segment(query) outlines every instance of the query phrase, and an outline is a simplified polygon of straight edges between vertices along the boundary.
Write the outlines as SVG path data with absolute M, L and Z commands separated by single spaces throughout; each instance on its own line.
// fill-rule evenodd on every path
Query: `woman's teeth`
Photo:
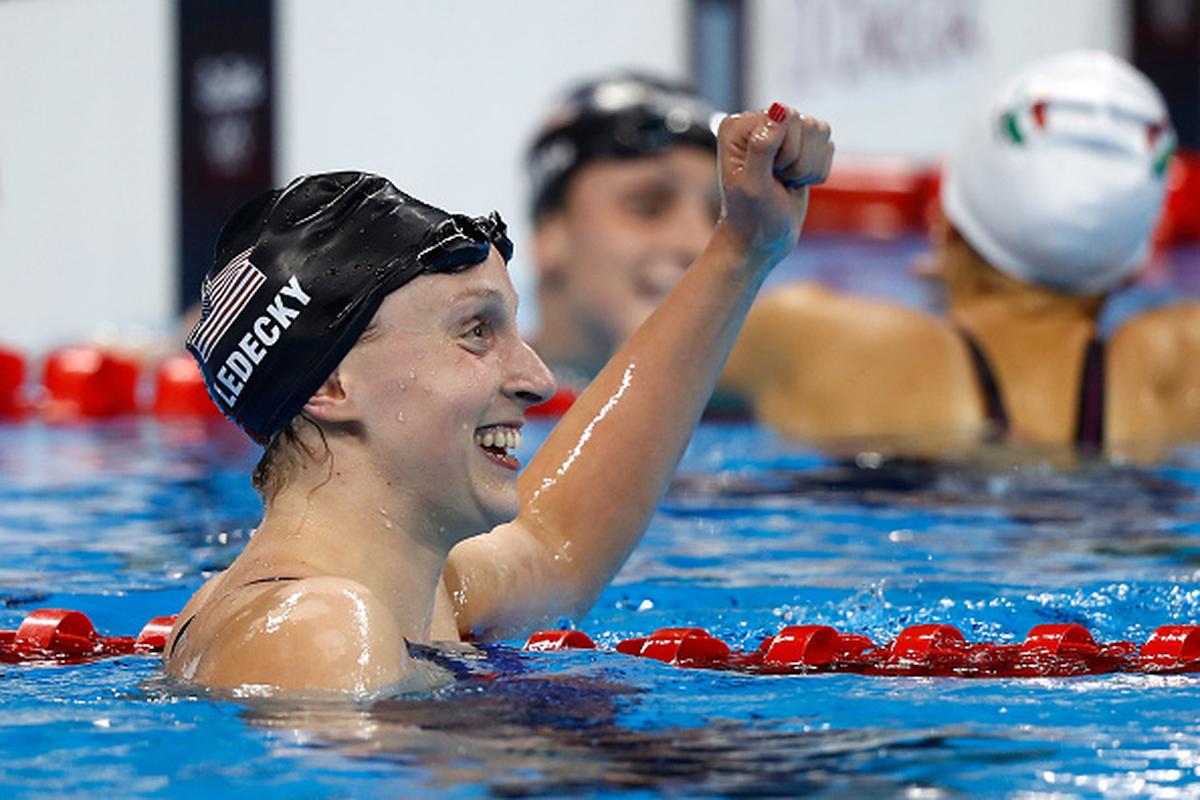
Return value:
M 474 437 L 476 444 L 485 448 L 504 449 L 510 450 L 519 448 L 521 444 L 521 433 L 519 429 L 502 426 L 498 426 L 482 431 L 476 431 Z

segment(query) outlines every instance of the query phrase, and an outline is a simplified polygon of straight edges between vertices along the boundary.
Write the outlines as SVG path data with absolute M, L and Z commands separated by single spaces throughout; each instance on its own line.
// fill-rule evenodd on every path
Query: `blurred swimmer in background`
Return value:
M 887 302 L 841 294 L 813 285 L 792 285 L 763 297 L 752 311 L 723 376 L 723 387 L 749 398 L 759 419 L 795 436 L 818 441 L 852 437 L 901 437 L 931 447 L 967 445 L 984 440 L 1075 446 L 1114 453 L 1146 443 L 1164 443 L 1200 437 L 1200 304 L 1185 303 L 1143 312 L 1103 338 L 1097 326 L 1108 295 L 1131 280 L 1147 256 L 1164 195 L 1164 175 L 1175 139 L 1161 95 L 1144 75 L 1107 53 L 1080 51 L 1041 60 L 1009 81 L 973 119 L 945 166 L 941 192 L 943 218 L 932 233 L 934 277 L 944 285 L 947 315 L 938 318 Z
M 554 372 L 565 396 L 580 392 L 669 292 L 706 245 L 721 210 L 715 158 L 717 112 L 684 84 L 632 72 L 620 72 L 577 85 L 558 103 L 538 130 L 526 157 L 534 226 L 533 249 L 540 326 L 529 341 Z
M 695 426 L 755 293 L 773 266 L 795 247 L 807 208 L 808 185 L 825 180 L 834 151 L 828 125 L 779 106 L 725 118 L 720 127 L 717 164 L 722 176 L 722 214 L 693 264 L 587 387 L 524 470 L 515 456 L 526 411 L 555 390 L 550 372 L 515 330 L 516 297 L 506 271 L 512 248 L 498 215 L 474 219 L 445 212 L 409 196 L 379 176 L 350 172 L 306 176 L 250 202 L 225 224 L 203 292 L 202 315 L 187 342 L 220 409 L 266 448 L 253 479 L 264 499 L 264 516 L 253 537 L 232 565 L 203 585 L 180 613 L 163 655 L 168 673 L 211 687 L 266 686 L 286 689 L 364 692 L 429 677 L 406 643 L 518 636 L 545 622 L 584 615 L 641 537 Z

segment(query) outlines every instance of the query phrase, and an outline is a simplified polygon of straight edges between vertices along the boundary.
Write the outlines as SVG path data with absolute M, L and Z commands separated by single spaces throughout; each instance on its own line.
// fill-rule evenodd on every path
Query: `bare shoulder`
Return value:
M 1196 399 L 1200 394 L 1200 303 L 1181 303 L 1148 312 L 1123 325 L 1110 337 L 1107 349 L 1109 417 L 1105 435 L 1114 442 L 1149 440 L 1168 441 L 1194 440 L 1200 436 L 1200 410 Z
M 789 285 L 765 295 L 752 309 L 746 326 L 755 328 L 760 336 L 764 333 L 808 333 L 828 335 L 844 340 L 868 339 L 879 345 L 878 334 L 885 333 L 890 337 L 903 337 L 909 340 L 928 340 L 930 344 L 949 340 L 950 329 L 943 321 L 917 310 L 897 303 L 865 296 L 844 293 L 811 283 Z
M 209 686 L 227 688 L 259 684 L 289 690 L 331 690 L 363 692 L 392 684 L 404 678 L 410 668 L 404 636 L 386 607 L 364 586 L 352 580 L 332 577 L 310 577 L 265 588 L 251 586 L 205 605 L 197 617 L 195 637 L 184 641 L 184 647 L 168 661 L 168 671 Z
M 789 435 L 813 441 L 874 435 L 916 435 L 947 430 L 974 431 L 979 424 L 978 402 L 966 347 L 950 323 L 909 307 L 879 299 L 842 293 L 812 284 L 795 284 L 764 295 L 751 311 L 743 334 L 736 343 L 721 388 L 750 402 L 758 419 Z
M 754 304 L 735 347 L 725 379 L 727 388 L 749 390 L 764 382 L 787 380 L 789 375 L 801 378 L 824 370 L 831 362 L 854 363 L 867 367 L 874 360 L 890 368 L 902 364 L 919 354 L 923 360 L 955 352 L 962 346 L 947 323 L 910 307 L 879 299 L 843 293 L 812 283 L 795 283 L 770 292 Z
M 1188 367 L 1200 353 L 1200 303 L 1191 302 L 1171 305 L 1142 314 L 1119 328 L 1111 338 L 1110 349 L 1114 354 L 1127 355 L 1144 360 L 1149 359 L 1153 365 L 1173 369 Z

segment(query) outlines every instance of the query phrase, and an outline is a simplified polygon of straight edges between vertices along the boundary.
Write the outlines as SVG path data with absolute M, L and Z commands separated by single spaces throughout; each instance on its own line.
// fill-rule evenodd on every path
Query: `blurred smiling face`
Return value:
M 658 155 L 626 159 L 600 159 L 584 165 L 570 179 L 562 208 L 549 213 L 538 227 L 536 247 L 543 302 L 561 304 L 572 323 L 580 328 L 578 339 L 591 343 L 591 352 L 581 356 L 598 368 L 633 332 L 658 305 L 706 245 L 719 212 L 719 193 L 714 155 L 702 147 L 680 146 Z
M 367 333 L 345 358 L 337 371 L 362 429 L 362 435 L 381 473 L 410 498 L 421 512 L 445 528 L 453 541 L 512 519 L 519 509 L 516 480 L 519 464 L 513 452 L 519 444 L 526 408 L 547 399 L 555 388 L 548 370 L 519 335 L 515 320 L 517 300 L 504 261 L 493 249 L 484 263 L 455 274 L 426 274 L 387 296 Z

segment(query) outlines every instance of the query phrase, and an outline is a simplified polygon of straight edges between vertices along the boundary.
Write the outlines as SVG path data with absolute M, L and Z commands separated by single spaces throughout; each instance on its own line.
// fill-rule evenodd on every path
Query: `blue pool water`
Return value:
M 432 696 L 339 705 L 217 698 L 166 681 L 150 658 L 135 657 L 64 668 L 4 666 L 0 680 L 0 792 L 6 796 L 197 796 L 258 797 L 479 795 L 708 794 L 1072 797 L 1129 796 L 1179 797 L 1200 794 L 1200 677 L 1119 675 L 1063 679 L 987 680 L 889 678 L 842 675 L 771 677 L 682 669 L 604 652 L 523 654 L 511 642 L 467 663 L 479 672 Z M 839 465 L 745 424 L 704 424 L 642 545 L 581 626 L 604 645 L 666 625 L 702 625 L 732 644 L 750 648 L 788 622 L 819 622 L 886 640 L 907 624 L 936 621 L 957 625 L 969 638 L 1011 641 L 1041 622 L 1081 622 L 1101 640 L 1144 639 L 1159 623 L 1200 621 L 1200 450 L 1179 450 L 1153 469 L 1087 464 L 1068 472 L 1033 458 L 1018 466 Z M 96 428 L 0 427 L 0 627 L 13 628 L 32 607 L 59 606 L 84 610 L 108 633 L 133 633 L 151 616 L 176 611 L 207 573 L 231 561 L 257 517 L 258 505 L 245 477 L 256 453 L 236 437 L 195 427 L 139 421 Z M 547 430 L 533 425 L 525 447 L 532 450 Z
M 1115 675 L 1064 679 L 978 680 L 827 675 L 770 677 L 677 668 L 607 652 L 525 654 L 512 641 L 461 663 L 475 673 L 430 696 L 393 698 L 368 703 L 303 703 L 212 696 L 165 680 L 151 658 L 133 657 L 65 668 L 0 666 L 0 796 L 301 797 L 607 795 L 719 795 L 1069 798 L 1200 796 L 1200 676 Z M 1063 469 L 1056 453 L 984 453 L 973 466 L 882 462 L 866 454 L 857 466 L 840 464 L 749 425 L 704 423 L 644 540 L 581 626 L 603 646 L 668 625 L 701 625 L 736 647 L 751 647 L 787 623 L 825 623 L 884 642 L 908 624 L 939 621 L 957 626 L 972 640 L 1015 641 L 1040 622 L 1082 622 L 1100 641 L 1143 640 L 1161 623 L 1200 623 L 1200 448 L 1180 449 L 1149 468 L 1091 463 Z M 68 607 L 86 611 L 104 633 L 134 634 L 148 618 L 178 610 L 205 577 L 233 560 L 261 510 L 246 478 L 257 452 L 229 428 L 139 421 L 84 428 L 0 424 L 0 628 L 12 628 L 34 607 Z M 808 277 L 925 307 L 930 301 L 899 266 L 924 249 L 920 241 L 872 243 L 832 240 L 797 252 L 773 280 Z M 1171 254 L 1158 279 L 1120 299 L 1114 309 L 1143 307 L 1172 292 L 1200 295 L 1200 249 Z M 547 428 L 527 427 L 524 458 L 544 438 Z

